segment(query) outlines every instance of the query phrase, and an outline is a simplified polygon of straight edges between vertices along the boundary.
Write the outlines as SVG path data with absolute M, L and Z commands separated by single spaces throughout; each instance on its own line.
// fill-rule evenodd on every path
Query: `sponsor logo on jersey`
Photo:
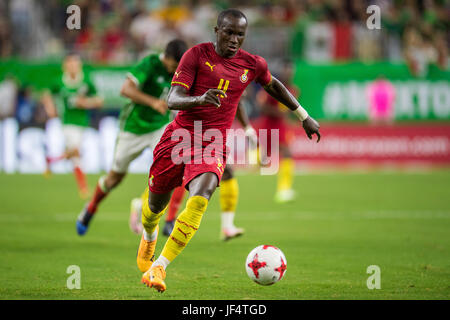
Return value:
M 213 68 L 217 65 L 211 65 L 208 61 L 204 63 L 209 67 L 210 67 L 211 71 L 212 72 L 213 72 Z

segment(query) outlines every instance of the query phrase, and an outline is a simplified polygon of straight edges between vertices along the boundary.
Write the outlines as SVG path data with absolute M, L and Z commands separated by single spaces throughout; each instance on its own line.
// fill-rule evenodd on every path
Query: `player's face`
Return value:
M 247 21 L 243 18 L 237 18 L 229 16 L 225 17 L 220 27 L 215 27 L 216 36 L 217 40 L 217 47 L 216 49 L 217 53 L 223 57 L 229 58 L 234 56 L 237 52 L 241 46 L 245 38 L 247 26 Z
M 176 70 L 178 66 L 178 62 L 174 59 L 171 57 L 164 57 L 163 62 L 164 65 L 166 69 L 169 74 L 173 74 Z
M 76 56 L 68 56 L 65 60 L 63 66 L 63 70 L 68 73 L 74 75 L 75 75 L 81 72 L 82 66 L 81 60 Z

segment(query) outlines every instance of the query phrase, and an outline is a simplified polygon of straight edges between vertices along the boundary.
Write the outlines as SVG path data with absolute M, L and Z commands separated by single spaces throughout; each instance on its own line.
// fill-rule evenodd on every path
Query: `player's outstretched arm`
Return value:
M 210 104 L 220 108 L 221 103 L 219 96 L 227 97 L 224 91 L 217 89 L 210 89 L 201 96 L 192 96 L 188 95 L 187 89 L 181 86 L 173 85 L 169 91 L 168 100 L 168 108 L 171 110 L 187 110 L 191 108 L 191 107 Z
M 57 116 L 57 110 L 55 105 L 51 94 L 49 90 L 45 90 L 41 98 L 41 101 L 44 107 L 44 109 L 46 113 L 49 118 L 53 118 Z
M 76 105 L 81 108 L 86 109 L 95 109 L 100 108 L 103 106 L 104 100 L 103 98 L 98 96 L 89 97 L 83 96 L 81 96 L 76 99 Z
M 247 112 L 246 111 L 240 100 L 236 113 L 236 117 L 239 122 L 243 127 L 245 131 L 245 134 L 254 146 L 258 145 L 257 144 L 257 135 L 255 130 L 251 124 L 248 118 Z
M 127 78 L 122 86 L 120 93 L 121 95 L 130 99 L 135 103 L 140 104 L 147 105 L 163 115 L 167 112 L 167 103 L 164 101 L 152 96 L 145 93 L 141 91 L 135 83 L 129 78 Z
M 279 80 L 272 76 L 271 81 L 264 88 L 270 95 L 286 106 L 295 113 L 302 122 L 302 125 L 309 139 L 312 139 L 312 135 L 315 134 L 317 135 L 317 142 L 319 142 L 321 137 L 319 130 L 320 126 L 318 122 L 308 115 L 307 111 L 303 109 L 297 100 L 289 91 Z

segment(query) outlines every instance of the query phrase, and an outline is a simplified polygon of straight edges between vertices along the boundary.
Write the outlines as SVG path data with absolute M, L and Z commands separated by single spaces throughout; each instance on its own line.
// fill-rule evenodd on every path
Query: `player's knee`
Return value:
M 223 171 L 222 181 L 232 179 L 234 177 L 234 173 L 232 167 L 228 165 L 226 166 L 225 167 L 224 173 Z
M 161 212 L 161 211 L 165 208 L 160 205 L 156 204 L 154 204 L 149 201 L 149 207 L 151 212 L 156 214 Z
M 208 201 L 216 189 L 218 183 L 218 179 L 215 173 L 208 172 L 203 174 L 192 180 L 189 184 L 189 192 L 191 197 L 196 196 L 200 196 L 206 198 Z
M 191 191 L 190 194 L 192 196 L 200 196 L 209 200 L 214 192 L 216 188 L 216 185 L 206 185 L 199 188 L 197 188 Z
M 123 179 L 125 175 L 125 173 L 119 173 L 112 171 L 111 170 L 105 182 L 108 189 L 111 189 L 117 186 Z

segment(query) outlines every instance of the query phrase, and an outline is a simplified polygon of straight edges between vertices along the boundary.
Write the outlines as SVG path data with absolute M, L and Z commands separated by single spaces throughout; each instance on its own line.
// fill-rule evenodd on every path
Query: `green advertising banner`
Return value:
M 4 79 L 6 75 L 11 75 L 23 85 L 30 86 L 36 91 L 40 91 L 51 87 L 57 77 L 61 77 L 62 73 L 60 64 L 54 63 L 36 63 L 16 61 L 0 62 L 0 81 Z M 128 66 L 104 66 L 84 65 L 83 69 L 86 75 L 90 77 L 96 87 L 99 94 L 105 98 L 105 108 L 110 109 L 119 109 L 125 104 L 127 100 L 120 96 L 120 89 L 126 77 L 126 75 L 130 67 Z
M 450 120 L 450 72 L 441 70 L 435 66 L 429 66 L 427 77 L 414 77 L 405 64 L 377 63 L 368 65 L 359 63 L 328 65 L 311 65 L 297 60 L 294 82 L 300 89 L 300 102 L 309 110 L 311 115 L 318 119 L 337 120 L 368 120 L 369 102 L 367 88 L 376 79 L 381 77 L 386 79 L 394 86 L 395 98 L 393 104 L 393 112 L 395 120 L 424 119 L 433 119 Z
M 297 60 L 294 82 L 300 89 L 300 101 L 308 110 L 311 115 L 317 119 L 336 120 L 368 120 L 369 108 L 369 100 L 367 94 L 368 85 L 381 76 L 389 81 L 395 89 L 395 97 L 393 105 L 394 116 L 395 120 L 413 120 L 431 119 L 450 120 L 450 71 L 444 71 L 435 66 L 429 66 L 427 77 L 414 77 L 405 64 L 377 63 L 371 64 L 353 63 L 326 65 L 313 65 Z M 55 78 L 61 76 L 61 65 L 57 63 L 34 63 L 11 60 L 0 62 L 0 81 L 8 74 L 12 75 L 22 83 L 30 85 L 38 91 L 48 87 L 52 84 Z M 118 109 L 122 107 L 126 100 L 120 96 L 119 90 L 126 76 L 129 66 L 98 66 L 85 64 L 83 69 L 90 76 L 98 91 L 105 99 L 105 108 L 112 109 Z

